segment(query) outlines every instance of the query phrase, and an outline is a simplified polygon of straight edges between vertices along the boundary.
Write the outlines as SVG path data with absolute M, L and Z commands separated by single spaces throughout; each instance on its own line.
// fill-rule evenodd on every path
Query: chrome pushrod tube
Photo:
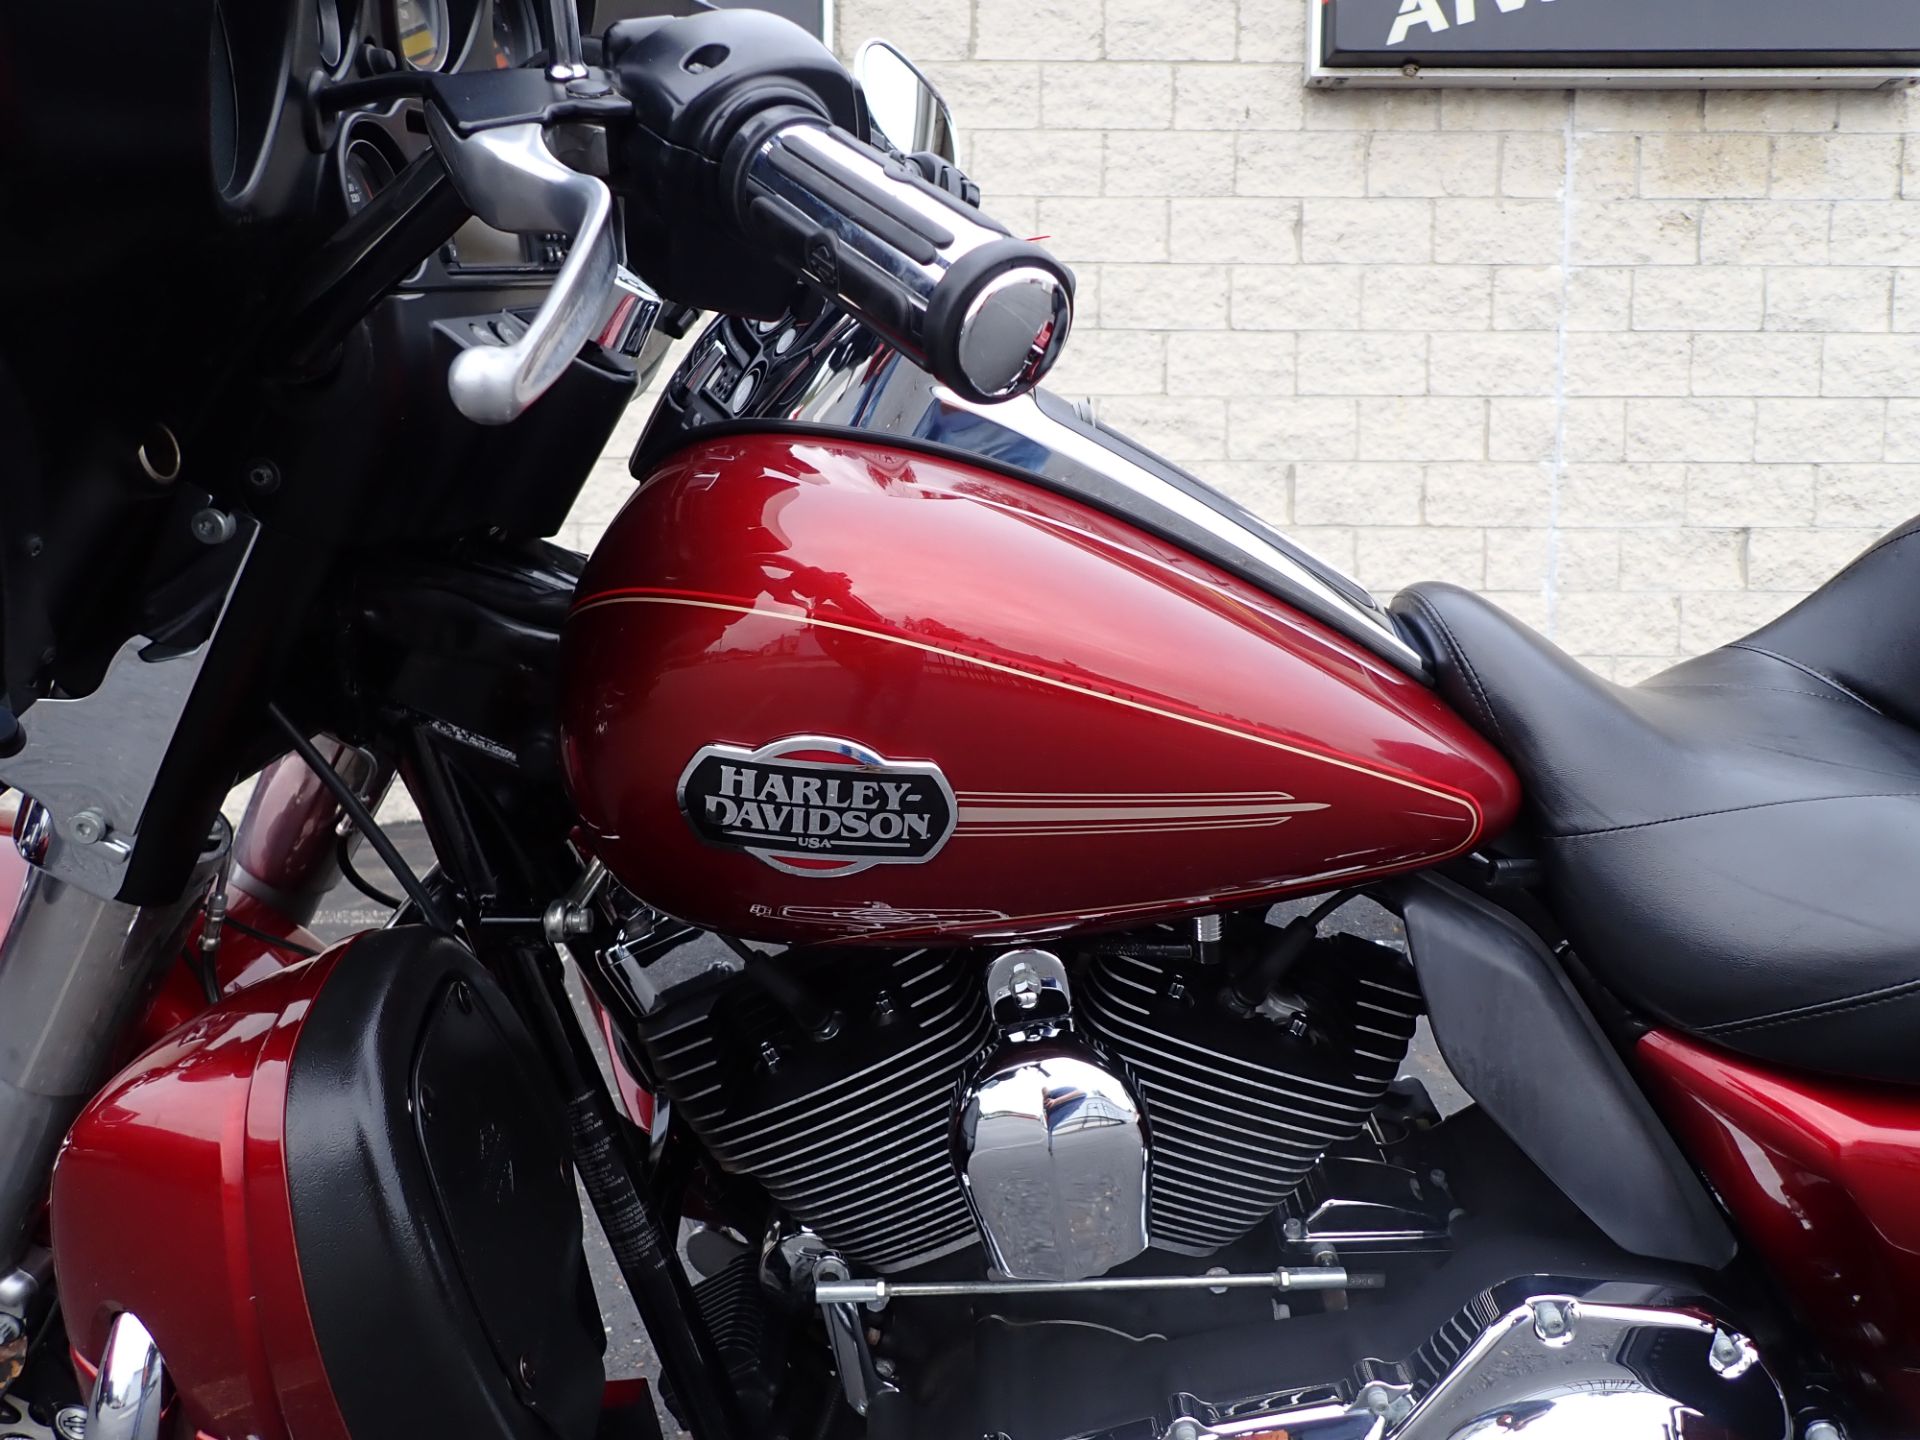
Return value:
M 105 1078 L 117 1047 L 148 997 L 165 960 L 178 952 L 188 923 L 217 867 L 226 862 L 230 834 L 222 821 L 180 898 L 168 906 L 137 906 L 100 898 L 54 877 L 32 863 L 51 826 L 47 811 L 28 800 L 15 821 L 15 842 L 30 866 L 0 947 L 0 1274 L 10 1270 L 26 1251 L 59 1143 L 84 1105 Z
M 1011 1295 L 1046 1295 L 1154 1291 L 1224 1291 L 1240 1289 L 1268 1289 L 1286 1291 L 1316 1291 L 1379 1288 L 1380 1276 L 1352 1274 L 1340 1267 L 1310 1267 L 1244 1274 L 1215 1274 L 1111 1277 L 1075 1280 L 916 1282 L 895 1282 L 879 1279 L 858 1280 L 818 1279 L 814 1285 L 815 1301 L 819 1306 L 848 1305 L 882 1306 L 893 1300 Z

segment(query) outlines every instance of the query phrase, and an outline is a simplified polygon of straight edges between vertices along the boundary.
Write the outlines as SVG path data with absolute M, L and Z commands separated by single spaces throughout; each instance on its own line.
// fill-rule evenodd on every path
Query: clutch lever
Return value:
M 604 181 L 564 165 L 548 146 L 545 128 L 537 119 L 460 134 L 435 105 L 427 107 L 429 133 L 460 199 L 476 217 L 500 230 L 525 234 L 564 233 L 572 237 L 568 255 L 530 325 L 511 343 L 473 345 L 463 351 L 449 368 L 449 395 L 460 413 L 478 424 L 504 425 L 518 418 L 561 377 L 583 345 L 601 331 L 616 294 L 618 268 L 611 193 Z

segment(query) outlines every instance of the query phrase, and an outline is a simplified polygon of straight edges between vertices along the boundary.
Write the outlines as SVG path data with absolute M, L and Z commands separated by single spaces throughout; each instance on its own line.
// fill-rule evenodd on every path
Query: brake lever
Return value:
M 567 167 L 553 155 L 542 123 L 530 121 L 460 135 L 436 106 L 427 106 L 428 130 L 462 202 L 482 221 L 504 231 L 531 234 L 558 232 L 572 236 L 568 255 L 530 325 L 511 343 L 474 345 L 462 351 L 449 370 L 450 397 L 461 414 L 479 424 L 504 425 L 518 418 L 561 377 L 583 345 L 599 332 L 615 294 L 617 260 L 611 191 L 602 180 Z

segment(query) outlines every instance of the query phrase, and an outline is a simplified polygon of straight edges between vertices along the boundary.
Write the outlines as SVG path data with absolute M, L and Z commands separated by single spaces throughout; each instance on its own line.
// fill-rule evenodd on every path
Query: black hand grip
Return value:
M 885 155 L 802 110 L 790 109 L 756 117 L 728 147 L 727 186 L 736 221 L 744 232 L 770 247 L 776 259 L 873 328 L 960 396 L 984 404 L 1017 396 L 1037 386 L 1058 357 L 1071 325 L 1073 274 L 1038 245 L 1016 239 L 988 218 L 924 179 L 910 164 Z

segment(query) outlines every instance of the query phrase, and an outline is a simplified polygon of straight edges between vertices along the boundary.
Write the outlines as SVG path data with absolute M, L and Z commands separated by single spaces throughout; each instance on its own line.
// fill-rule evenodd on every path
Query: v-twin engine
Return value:
M 1270 1216 L 1327 1150 L 1360 1134 L 1396 1077 L 1414 1031 L 1421 998 L 1402 956 L 1348 935 L 1313 942 L 1259 1007 L 1235 1003 L 1233 977 L 1258 962 L 1253 935 L 1240 947 L 1165 928 L 1064 952 L 921 951 L 884 958 L 841 953 L 782 974 L 781 985 L 808 987 L 834 1021 L 806 1028 L 776 994 L 751 981 L 701 988 L 641 1024 L 654 1078 L 720 1166 L 762 1184 L 782 1211 L 856 1268 L 896 1274 L 983 1244 L 992 1269 L 1001 1275 L 1075 1279 L 1103 1273 L 1148 1247 L 1187 1256 L 1213 1255 Z

